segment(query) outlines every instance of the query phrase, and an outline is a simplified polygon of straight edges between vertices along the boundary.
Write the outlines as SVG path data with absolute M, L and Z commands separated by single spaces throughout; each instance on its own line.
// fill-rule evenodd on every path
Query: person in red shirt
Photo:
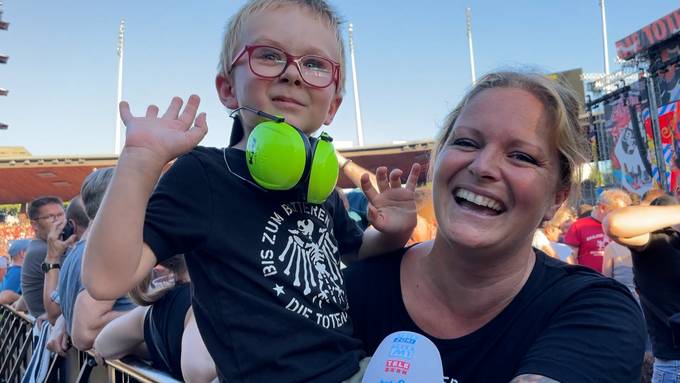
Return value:
M 564 242 L 573 248 L 573 254 L 569 257 L 568 262 L 573 264 L 577 264 L 589 267 L 601 273 L 602 272 L 604 249 L 607 244 L 611 241 L 603 231 L 602 222 L 607 215 L 614 210 L 631 205 L 631 200 L 629 195 L 623 189 L 610 189 L 601 193 L 598 200 L 598 205 L 592 210 L 591 216 L 578 219 L 571 226 L 564 238 Z

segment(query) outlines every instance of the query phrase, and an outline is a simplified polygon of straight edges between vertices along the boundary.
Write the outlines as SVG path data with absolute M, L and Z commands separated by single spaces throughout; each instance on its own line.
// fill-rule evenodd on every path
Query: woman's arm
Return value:
M 144 319 L 149 306 L 144 307 L 137 307 L 129 312 L 113 320 L 104 327 L 95 339 L 94 346 L 95 350 L 105 359 L 118 359 L 129 354 L 139 354 L 139 346 L 144 344 Z M 140 357 L 148 357 L 145 353 L 141 353 Z
M 355 163 L 351 160 L 345 157 L 336 150 L 336 156 L 338 160 L 340 170 L 357 188 L 361 187 L 361 178 L 363 174 L 368 174 L 369 180 L 371 184 L 376 189 L 378 186 L 375 174 L 372 173 L 366 169 Z

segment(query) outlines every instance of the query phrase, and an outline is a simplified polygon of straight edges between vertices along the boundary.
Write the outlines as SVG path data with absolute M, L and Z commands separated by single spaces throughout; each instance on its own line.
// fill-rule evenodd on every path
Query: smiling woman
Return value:
M 531 248 L 533 233 L 541 223 L 550 219 L 575 186 L 578 170 L 585 159 L 585 142 L 578 129 L 578 104 L 572 94 L 559 84 L 538 74 L 504 72 L 489 74 L 481 79 L 450 114 L 433 152 L 433 195 L 438 231 L 435 239 L 377 258 L 351 265 L 346 272 L 348 296 L 355 333 L 372 353 L 384 336 L 398 330 L 416 331 L 427 336 L 439 347 L 447 382 L 633 382 L 639 379 L 644 346 L 644 327 L 639 308 L 625 287 L 592 271 L 555 260 Z

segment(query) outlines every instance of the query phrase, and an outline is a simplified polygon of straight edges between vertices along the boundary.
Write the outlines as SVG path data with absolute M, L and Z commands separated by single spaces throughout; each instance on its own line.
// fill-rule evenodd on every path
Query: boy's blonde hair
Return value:
M 588 159 L 588 144 L 584 134 L 580 131 L 579 118 L 579 105 L 577 99 L 571 90 L 556 81 L 537 73 L 509 71 L 502 71 L 482 76 L 449 115 L 435 142 L 431 159 L 432 165 L 450 137 L 457 119 L 466 105 L 476 96 L 484 90 L 498 88 L 506 88 L 526 90 L 542 102 L 548 121 L 555 133 L 552 137 L 559 152 L 560 189 L 568 188 L 577 195 L 581 176 L 581 167 Z
M 262 10 L 279 8 L 283 6 L 290 5 L 306 9 L 327 23 L 328 27 L 335 33 L 340 52 L 340 69 L 337 94 L 342 95 L 344 91 L 345 77 L 345 54 L 344 45 L 340 29 L 341 21 L 336 12 L 325 0 L 251 0 L 238 11 L 228 22 L 223 40 L 218 70 L 223 77 L 228 77 L 229 66 L 238 52 L 236 50 L 240 46 L 242 29 L 247 19 L 254 14 Z

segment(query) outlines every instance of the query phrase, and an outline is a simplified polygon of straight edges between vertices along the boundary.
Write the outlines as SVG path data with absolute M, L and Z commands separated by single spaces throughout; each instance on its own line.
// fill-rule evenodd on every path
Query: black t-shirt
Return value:
M 644 311 L 654 356 L 661 359 L 680 360 L 680 348 L 674 348 L 670 329 L 665 322 L 666 318 L 662 321 L 653 311 L 648 308 L 648 300 L 668 317 L 680 311 L 680 234 L 674 230 L 669 229 L 651 233 L 649 242 L 645 247 L 631 250 L 635 283 L 642 297 L 641 301 Z
M 414 323 L 404 305 L 401 294 L 400 266 L 405 250 L 355 263 L 345 270 L 351 317 L 354 324 L 356 336 L 365 343 L 368 353 L 372 354 L 384 337 L 396 331 L 413 331 L 428 336 L 438 348 L 442 357 L 446 383 L 508 382 L 517 375 L 528 374 L 542 375 L 564 383 L 573 382 L 639 382 L 645 335 L 641 312 L 630 292 L 621 284 L 584 267 L 572 266 L 538 253 L 534 268 L 525 285 L 507 307 L 487 324 L 470 334 L 454 339 L 440 339 L 429 336 Z
M 180 253 L 185 254 L 194 290 L 193 307 L 200 332 L 223 378 L 229 382 L 337 382 L 347 378 L 358 370 L 358 362 L 363 354 L 360 343 L 352 337 L 352 326 L 347 313 L 347 299 L 339 262 L 339 255 L 355 253 L 361 245 L 362 233 L 349 217 L 336 191 L 321 205 L 297 202 L 287 193 L 258 190 L 230 173 L 225 163 L 225 155 L 232 171 L 243 177 L 249 177 L 243 151 L 198 147 L 188 154 L 180 157 L 161 179 L 149 202 L 145 218 L 144 239 L 160 261 Z
M 191 304 L 191 292 L 189 283 L 181 283 L 168 290 L 163 296 L 154 303 L 147 312 L 144 322 L 144 336 L 152 364 L 156 368 L 170 373 L 174 378 L 182 380 L 181 360 L 182 340 L 185 318 Z M 153 325 L 156 330 L 151 330 Z

